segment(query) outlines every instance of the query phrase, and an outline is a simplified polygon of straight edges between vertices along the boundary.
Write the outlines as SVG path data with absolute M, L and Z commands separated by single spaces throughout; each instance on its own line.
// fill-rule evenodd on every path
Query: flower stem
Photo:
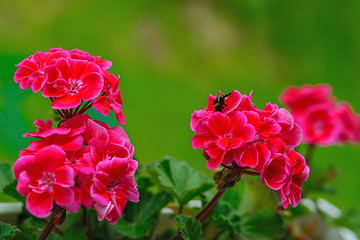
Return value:
M 59 206 L 58 205 L 55 209 L 51 218 L 47 224 L 45 228 L 42 233 L 38 239 L 39 240 L 43 240 L 47 239 L 48 236 L 51 232 L 55 225 L 56 224 L 57 224 L 59 220 L 66 211 L 65 209 Z
M 314 150 L 316 146 L 315 144 L 308 144 L 307 152 L 306 157 L 305 159 L 308 166 L 310 167 L 312 158 L 314 151 Z
M 90 101 L 86 103 L 78 113 L 79 114 L 81 114 L 85 112 L 89 109 L 90 109 L 92 105 L 92 101 L 91 103 Z
M 216 194 L 204 207 L 195 217 L 195 219 L 199 220 L 200 223 L 203 223 L 211 214 L 217 205 L 220 199 L 223 195 L 225 193 L 226 189 L 222 190 L 219 190 Z

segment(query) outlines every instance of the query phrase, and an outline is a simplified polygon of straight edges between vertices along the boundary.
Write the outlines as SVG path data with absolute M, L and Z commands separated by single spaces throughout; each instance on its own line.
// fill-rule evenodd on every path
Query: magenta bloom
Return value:
M 124 125 L 126 121 L 124 115 L 121 109 L 123 102 L 120 93 L 119 84 L 120 76 L 116 77 L 115 75 L 110 73 L 107 71 L 102 71 L 103 76 L 105 81 L 104 82 L 104 87 L 102 91 L 102 95 L 97 98 L 93 101 L 93 107 L 103 115 L 108 116 L 111 109 L 116 115 L 116 118 L 120 124 Z
M 80 105 L 82 100 L 87 101 L 94 99 L 100 94 L 104 83 L 103 78 L 100 72 L 100 67 L 94 63 L 85 60 L 71 59 L 67 59 L 61 58 L 52 66 L 57 74 L 58 76 L 47 83 L 42 90 L 42 95 L 45 97 L 54 97 L 51 107 L 55 109 L 67 109 L 76 107 Z
M 53 78 L 53 72 L 51 68 L 48 67 L 53 64 L 53 60 L 61 58 L 66 58 L 71 56 L 68 52 L 61 49 L 57 50 L 52 52 L 45 53 L 37 51 L 35 55 L 32 55 L 28 58 L 24 60 L 17 65 L 16 65 L 19 69 L 15 73 L 14 80 L 16 83 L 20 83 L 20 88 L 23 89 L 29 88 L 31 87 L 34 92 L 38 92 L 45 84 L 49 78 Z
M 302 137 L 302 131 L 299 125 L 295 122 L 293 117 L 290 112 L 271 103 L 267 103 L 264 109 L 258 109 L 252 102 L 252 92 L 248 95 L 241 95 L 238 91 L 234 91 L 227 95 L 217 95 L 222 98 L 216 98 L 210 94 L 207 107 L 203 110 L 197 110 L 192 114 L 190 125 L 192 130 L 197 133 L 193 136 L 192 145 L 194 149 L 203 148 L 203 155 L 208 160 L 207 167 L 213 170 L 221 165 L 232 165 L 231 168 L 237 165 L 241 169 L 250 169 L 261 174 L 261 183 L 266 182 L 269 187 L 275 190 L 280 190 L 283 206 L 286 208 L 290 200 L 294 207 L 297 205 L 301 197 L 299 190 L 302 184 L 307 178 L 309 171 L 302 156 L 292 149 L 300 144 Z M 223 105 L 219 108 L 219 102 Z
M 309 168 L 306 164 L 305 160 L 302 155 L 298 153 L 291 147 L 285 154 L 275 154 L 271 159 L 266 165 L 261 173 L 261 181 L 263 185 L 264 181 L 271 189 L 280 190 L 280 196 L 284 208 L 287 208 L 290 203 L 291 203 L 293 207 L 297 206 L 301 199 L 301 189 L 302 183 L 308 179 L 309 173 Z
M 304 181 L 308 179 L 310 170 L 305 161 L 304 157 L 291 148 L 287 154 L 290 167 L 289 175 L 287 183 L 280 189 L 280 196 L 284 208 L 287 208 L 290 203 L 291 203 L 293 207 L 297 206 L 301 199 L 301 187 Z
M 64 151 L 55 146 L 47 146 L 35 154 L 36 155 L 24 156 L 18 159 L 14 166 L 14 170 L 15 176 L 18 181 L 17 190 L 20 194 L 26 197 L 26 206 L 30 213 L 37 217 L 46 217 L 50 215 L 53 204 L 53 198 L 57 205 L 64 206 L 73 202 L 74 198 L 74 191 L 70 188 L 74 186 L 74 172 L 72 168 L 64 164 L 66 159 Z
M 314 107 L 312 107 L 304 117 L 303 121 L 298 121 L 303 130 L 304 136 L 304 143 L 323 145 L 323 146 L 330 145 L 336 142 L 338 139 L 339 134 L 341 130 L 341 126 L 339 120 L 338 115 L 333 106 L 321 105 Z
M 360 134 L 358 134 L 360 127 L 360 116 L 354 113 L 349 104 L 347 103 L 336 104 L 335 99 L 331 94 L 331 87 L 328 85 L 322 84 L 324 85 L 305 85 L 301 87 L 290 87 L 284 91 L 280 98 L 282 102 L 286 104 L 290 109 L 294 117 L 295 121 L 302 129 L 304 142 L 310 144 L 315 144 L 325 146 L 348 141 L 355 143 L 360 143 Z
M 104 218 L 108 219 L 110 223 L 114 224 L 121 215 L 125 206 L 128 201 L 139 202 L 139 195 L 134 178 L 134 174 L 138 166 L 136 161 L 129 159 L 114 158 L 111 160 L 106 160 L 99 163 L 96 169 L 96 173 L 94 175 L 94 184 L 91 188 L 91 195 L 95 202 L 94 207 L 97 212 L 99 221 L 103 220 Z
M 92 121 L 88 115 L 81 114 L 68 119 L 58 127 L 53 128 L 51 119 L 45 122 L 37 119 L 34 123 L 39 129 L 35 132 L 23 135 L 40 139 L 31 143 L 29 147 L 21 151 L 20 156 L 14 167 L 14 173 L 19 182 L 17 189 L 22 195 L 27 197 L 27 207 L 32 214 L 38 217 L 45 217 L 50 214 L 53 204 L 52 200 L 70 212 L 77 212 L 82 205 L 88 208 L 95 208 L 100 220 L 107 219 L 112 223 L 116 222 L 128 201 L 138 201 L 139 196 L 134 178 L 134 174 L 137 168 L 137 162 L 133 160 L 134 148 L 122 127 L 118 126 L 111 128 L 101 121 Z
M 200 148 L 204 148 L 205 153 L 210 157 L 207 164 L 209 169 L 214 169 L 220 166 L 221 163 L 228 164 L 233 160 L 230 158 L 225 158 L 225 152 L 238 148 L 248 142 L 252 141 L 255 135 L 255 130 L 253 126 L 247 123 L 247 119 L 244 113 L 239 112 L 235 112 L 231 115 L 231 119 L 229 116 L 219 112 L 214 112 L 208 116 L 207 127 L 204 131 L 200 131 L 194 135 L 192 143 L 194 149 Z

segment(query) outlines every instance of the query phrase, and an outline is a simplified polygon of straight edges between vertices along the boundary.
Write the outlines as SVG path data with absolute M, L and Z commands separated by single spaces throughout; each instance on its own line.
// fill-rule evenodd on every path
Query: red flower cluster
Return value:
M 24 60 L 17 65 L 18 69 L 15 74 L 14 79 L 16 83 L 20 83 L 22 89 L 31 88 L 35 93 L 41 90 L 42 96 L 52 98 L 52 103 L 51 107 L 55 109 L 70 109 L 78 107 L 85 101 L 92 101 L 94 108 L 104 115 L 108 116 L 110 110 L 114 111 L 117 119 L 121 124 L 125 124 L 125 118 L 121 109 L 122 101 L 118 84 L 120 79 L 107 71 L 112 65 L 111 61 L 99 59 L 101 57 L 95 57 L 86 52 L 76 49 L 68 51 L 60 48 L 54 48 L 45 53 L 39 51 Z
M 52 121 L 35 120 L 34 124 L 38 127 L 37 132 L 23 135 L 37 138 L 40 140 L 31 143 L 29 147 L 20 152 L 20 156 L 14 166 L 15 177 L 18 181 L 17 190 L 20 194 L 26 197 L 26 206 L 30 213 L 37 217 L 46 217 L 50 215 L 53 207 L 53 200 L 60 206 L 64 207 L 71 212 L 77 212 L 82 205 L 88 208 L 95 208 L 99 220 L 108 219 L 110 223 L 116 223 L 128 201 L 139 202 L 139 195 L 134 177 L 138 164 L 133 158 L 134 148 L 124 130 L 119 126 L 111 128 L 101 121 L 92 121 L 88 115 L 80 114 L 66 121 L 57 128 L 52 128 Z
M 275 104 L 267 103 L 263 110 L 257 109 L 252 102 L 252 92 L 248 96 L 241 95 L 239 91 L 234 91 L 227 95 L 219 93 L 216 97 L 209 95 L 207 107 L 203 110 L 198 110 L 193 113 L 191 119 L 191 129 L 196 133 L 193 138 L 192 145 L 194 149 L 203 148 L 203 154 L 208 159 L 207 168 L 214 169 L 222 165 L 228 165 L 234 161 L 238 166 L 245 168 L 250 168 L 261 174 L 263 181 L 267 183 L 269 187 L 276 190 L 280 190 L 280 196 L 285 209 L 289 204 L 289 200 L 295 208 L 301 198 L 300 193 L 300 189 L 302 182 L 307 180 L 309 173 L 309 169 L 306 165 L 304 158 L 292 149 L 301 142 L 302 134 L 299 125 L 295 123 L 293 117 L 286 109 L 280 108 Z
M 336 99 L 330 95 L 332 90 L 330 86 L 325 84 L 312 86 L 310 85 L 305 85 L 299 88 L 292 86 L 285 90 L 281 97 L 280 96 L 281 101 L 289 107 L 294 117 L 295 122 L 299 124 L 303 132 L 304 142 L 310 144 L 315 144 L 324 146 L 339 143 L 344 143 L 347 141 L 354 143 L 360 143 L 360 116 L 354 113 L 350 105 L 346 102 L 336 103 Z

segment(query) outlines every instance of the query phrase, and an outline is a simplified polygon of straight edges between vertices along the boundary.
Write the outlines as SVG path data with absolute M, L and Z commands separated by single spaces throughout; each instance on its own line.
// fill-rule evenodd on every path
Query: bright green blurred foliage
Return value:
M 360 32 L 358 25 L 360 21 L 360 2 L 347 0 L 343 1 L 278 1 L 274 0 L 182 1 L 103 1 L 79 0 L 48 1 L 0 0 L 0 156 L 3 161 L 15 162 L 20 149 L 25 148 L 31 140 L 20 137 L 26 132 L 36 130 L 32 123 L 36 118 L 51 119 L 55 115 L 50 109 L 50 101 L 28 90 L 21 90 L 13 80 L 16 64 L 36 51 L 46 51 L 51 47 L 78 48 L 114 62 L 110 72 L 121 75 L 120 86 L 124 103 L 123 109 L 127 120 L 125 127 L 135 148 L 135 155 L 140 164 L 159 160 L 165 155 L 173 155 L 206 172 L 205 162 L 200 151 L 193 151 L 191 145 L 192 134 L 189 124 L 192 111 L 206 107 L 208 93 L 214 95 L 220 90 L 227 92 L 236 89 L 247 95 L 253 89 L 253 99 L 259 108 L 267 102 L 279 103 L 278 96 L 288 85 L 302 85 L 306 83 L 328 83 L 333 86 L 335 96 L 351 103 L 356 112 L 360 112 L 359 78 Z M 356 207 L 359 211 L 360 191 L 360 179 L 357 171 L 360 167 L 360 147 L 343 146 L 316 149 L 313 161 L 315 167 L 323 169 L 334 163 L 339 169 L 339 178 L 331 184 L 338 190 L 336 195 L 326 197 L 342 208 Z M 107 122 L 113 127 L 116 123 L 114 116 L 107 119 L 93 112 L 93 117 Z

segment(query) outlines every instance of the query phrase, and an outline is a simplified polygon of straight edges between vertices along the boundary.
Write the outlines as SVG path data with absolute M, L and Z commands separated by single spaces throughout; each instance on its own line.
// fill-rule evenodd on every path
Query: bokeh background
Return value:
M 51 120 L 55 114 L 49 109 L 50 101 L 41 97 L 41 93 L 35 94 L 29 89 L 21 90 L 13 80 L 13 75 L 16 70 L 15 64 L 39 50 L 44 51 L 54 47 L 69 49 L 78 48 L 114 62 L 110 72 L 121 75 L 120 87 L 124 103 L 123 109 L 127 118 L 126 129 L 135 148 L 135 155 L 141 164 L 161 160 L 164 155 L 171 155 L 209 174 L 200 150 L 194 151 L 191 146 L 192 133 L 189 125 L 191 113 L 195 110 L 205 108 L 209 93 L 214 95 L 220 90 L 227 92 L 236 89 L 246 95 L 254 89 L 253 99 L 258 107 L 264 106 L 266 102 L 279 103 L 279 95 L 288 85 L 327 83 L 332 86 L 334 95 L 351 103 L 356 112 L 360 112 L 359 76 L 360 62 L 360 2 L 348 0 L 340 1 L 314 1 L 252 0 L 202 1 L 198 0 L 178 1 L 149 1 L 41 0 L 37 1 L 15 0 L 0 0 L 0 161 L 15 162 L 20 149 L 27 147 L 30 139 L 20 137 L 26 132 L 34 131 L 33 121 L 38 118 Z M 334 195 L 323 196 L 343 209 L 360 209 L 360 146 L 346 145 L 316 149 L 313 164 L 314 168 L 325 169 L 334 164 L 338 170 L 338 178 L 330 184 L 336 191 Z M 107 119 L 92 111 L 93 117 L 104 121 L 113 126 L 117 124 L 113 115 Z M 305 148 L 301 146 L 300 151 L 305 152 Z

